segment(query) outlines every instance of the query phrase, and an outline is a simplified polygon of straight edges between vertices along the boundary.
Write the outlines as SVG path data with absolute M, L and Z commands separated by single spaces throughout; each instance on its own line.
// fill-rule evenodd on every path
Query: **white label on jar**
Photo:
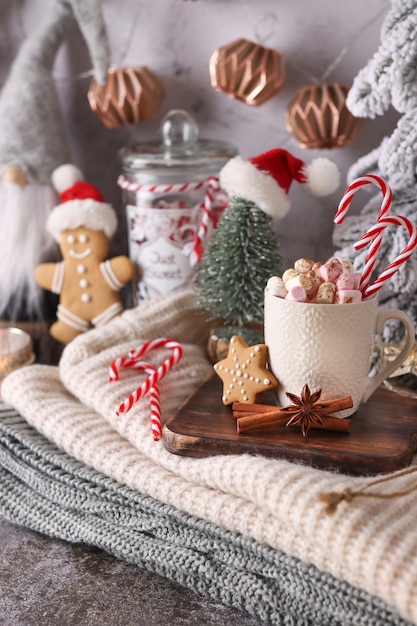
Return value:
M 198 224 L 199 204 L 192 208 L 146 208 L 129 205 L 127 207 L 129 256 L 137 266 L 139 273 L 139 283 L 135 286 L 136 304 L 155 297 L 191 285 L 195 270 L 190 266 L 189 257 L 183 252 L 186 244 L 191 245 L 196 235 Z

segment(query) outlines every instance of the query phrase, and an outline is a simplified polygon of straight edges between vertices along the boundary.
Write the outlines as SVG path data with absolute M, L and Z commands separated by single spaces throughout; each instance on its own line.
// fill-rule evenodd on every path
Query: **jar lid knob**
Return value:
M 161 121 L 159 129 L 163 144 L 168 148 L 180 149 L 190 144 L 194 144 L 198 141 L 199 130 L 198 125 L 194 119 L 187 111 L 180 109 L 172 109 L 165 115 Z

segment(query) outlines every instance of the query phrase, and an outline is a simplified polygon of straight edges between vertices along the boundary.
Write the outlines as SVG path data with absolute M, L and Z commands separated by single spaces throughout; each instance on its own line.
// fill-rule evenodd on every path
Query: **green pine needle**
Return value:
M 198 298 L 200 306 L 211 314 L 212 318 L 223 318 L 227 324 L 242 326 L 247 322 L 263 322 L 264 289 L 269 276 L 281 274 L 281 262 L 277 237 L 272 226 L 272 218 L 251 202 L 239 197 L 232 197 L 229 206 L 224 212 L 216 230 L 205 253 L 197 275 Z

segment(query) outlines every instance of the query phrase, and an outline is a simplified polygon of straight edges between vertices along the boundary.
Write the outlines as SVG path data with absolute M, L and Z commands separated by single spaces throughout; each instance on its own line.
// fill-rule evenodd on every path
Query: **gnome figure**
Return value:
M 93 326 L 103 325 L 122 312 L 123 308 L 118 291 L 134 277 L 135 267 L 133 263 L 127 256 L 118 256 L 106 261 L 110 240 L 117 227 L 117 217 L 112 207 L 105 202 L 99 190 L 91 184 L 84 181 L 79 169 L 71 165 L 63 165 L 54 171 L 52 177 L 53 184 L 60 195 L 61 203 L 54 208 L 48 217 L 46 225 L 48 231 L 59 244 L 63 260 L 57 263 L 43 263 L 36 268 L 35 277 L 40 286 L 60 296 L 60 301 L 57 312 L 57 320 L 50 328 L 51 336 L 63 343 L 68 343 L 79 334 L 84 332 Z
M 105 84 L 110 61 L 105 28 L 101 12 L 101 0 L 53 0 L 43 22 L 22 44 L 0 96 L 0 245 L 1 255 L 0 292 L 0 317 L 11 320 L 42 319 L 45 315 L 42 293 L 34 279 L 34 268 L 43 258 L 52 258 L 58 249 L 45 228 L 46 218 L 58 199 L 50 183 L 52 170 L 71 159 L 58 97 L 52 72 L 56 54 L 72 24 L 78 24 L 89 49 L 96 81 Z

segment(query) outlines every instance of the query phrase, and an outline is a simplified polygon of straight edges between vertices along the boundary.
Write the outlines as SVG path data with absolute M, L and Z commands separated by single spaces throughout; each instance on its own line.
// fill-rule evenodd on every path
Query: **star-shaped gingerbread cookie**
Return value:
M 249 347 L 242 337 L 236 335 L 231 338 L 227 357 L 214 365 L 214 370 L 223 382 L 223 389 L 222 400 L 225 405 L 231 404 L 235 401 L 250 403 L 255 403 L 259 401 L 259 396 L 264 392 L 277 386 L 278 382 L 267 366 L 268 347 L 264 344 L 259 344 Z

